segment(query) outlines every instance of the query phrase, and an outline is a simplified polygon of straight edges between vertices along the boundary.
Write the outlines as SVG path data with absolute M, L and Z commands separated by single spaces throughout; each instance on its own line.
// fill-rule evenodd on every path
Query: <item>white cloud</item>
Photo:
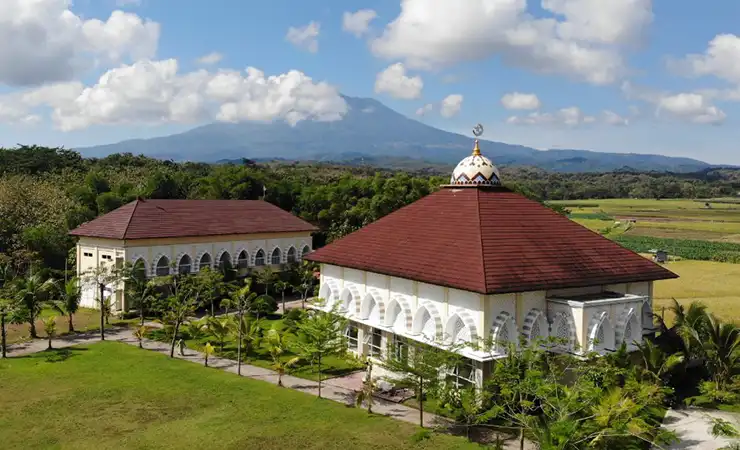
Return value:
M 656 115 L 665 115 L 699 124 L 720 124 L 726 119 L 726 114 L 720 109 L 715 106 L 703 95 L 696 93 L 681 93 L 661 98 L 657 104 Z
M 142 19 L 134 14 L 116 11 L 104 22 L 98 19 L 84 20 L 69 10 L 69 0 L 4 0 L 0 13 L 0 84 L 15 86 L 32 86 L 50 82 L 70 80 L 96 64 L 115 63 L 153 57 L 156 52 L 160 30 L 158 23 Z
M 541 105 L 541 102 L 535 94 L 527 94 L 516 92 L 505 94 L 501 99 L 501 103 L 506 109 L 513 110 L 532 110 L 539 109 Z
M 446 0 L 402 0 L 400 15 L 386 27 L 382 35 L 371 43 L 371 48 L 375 55 L 389 59 L 404 60 L 409 67 L 421 69 L 436 69 L 462 62 L 480 60 L 499 55 L 509 64 L 542 73 L 564 75 L 596 84 L 609 84 L 619 79 L 626 70 L 621 52 L 622 46 L 639 42 L 641 36 L 652 20 L 652 0 L 542 0 L 542 7 L 554 14 L 555 18 L 535 18 L 527 12 L 527 2 L 523 0 L 468 0 L 457 2 Z
M 203 65 L 213 65 L 219 63 L 223 58 L 223 54 L 216 52 L 212 52 L 201 57 L 196 60 L 197 63 Z
M 505 122 L 512 125 L 548 125 L 574 127 L 582 125 L 589 124 L 596 122 L 595 116 L 586 115 L 576 106 L 561 109 L 554 113 L 549 113 L 533 112 L 523 116 L 511 116 Z
M 116 0 L 116 5 L 120 7 L 133 6 L 137 6 L 141 5 L 142 1 L 143 0 Z
M 371 9 L 363 9 L 352 13 L 344 11 L 342 29 L 345 31 L 353 34 L 359 38 L 368 32 L 370 28 L 370 22 L 374 20 L 377 16 L 377 13 Z
M 420 76 L 408 77 L 403 63 L 396 63 L 388 67 L 377 75 L 375 85 L 375 93 L 389 93 L 393 98 L 406 99 L 415 99 L 420 97 L 424 84 Z
M 441 103 L 440 108 L 440 115 L 443 117 L 448 118 L 452 117 L 456 115 L 460 112 L 462 106 L 463 100 L 463 96 L 458 94 L 453 94 L 444 98 Z
M 304 49 L 312 53 L 316 53 L 318 50 L 318 37 L 320 33 L 320 24 L 316 22 L 312 21 L 310 23 L 302 27 L 290 27 L 286 35 L 286 40 L 288 41 L 297 47 Z
M 711 40 L 706 51 L 702 54 L 691 54 L 679 61 L 669 61 L 669 65 L 673 68 L 686 74 L 692 76 L 702 76 L 711 75 L 730 82 L 736 84 L 740 85 L 740 37 L 733 34 L 720 34 Z
M 13 108 L 13 120 L 36 113 L 37 109 L 47 107 L 52 109 L 51 117 L 56 128 L 66 131 L 84 129 L 93 125 L 124 124 L 188 123 L 211 119 L 230 122 L 283 120 L 293 125 L 304 120 L 332 121 L 341 119 L 347 109 L 346 103 L 334 87 L 322 82 L 315 82 L 300 71 L 291 71 L 275 76 L 267 76 L 256 68 L 248 67 L 246 73 L 225 70 L 214 72 L 202 70 L 179 75 L 177 60 L 171 59 L 158 61 L 142 61 L 110 70 L 101 76 L 97 83 L 87 87 L 79 83 L 62 83 L 45 86 L 22 93 L 10 94 L 0 99 L 0 107 L 3 111 Z
M 434 107 L 434 105 L 430 103 L 431 104 L 426 104 L 423 106 L 417 109 L 416 114 L 418 116 L 423 116 L 433 111 Z
M 608 110 L 603 110 L 603 118 L 604 122 L 610 125 L 617 126 L 625 126 L 629 125 L 629 119 L 622 116 L 612 111 Z

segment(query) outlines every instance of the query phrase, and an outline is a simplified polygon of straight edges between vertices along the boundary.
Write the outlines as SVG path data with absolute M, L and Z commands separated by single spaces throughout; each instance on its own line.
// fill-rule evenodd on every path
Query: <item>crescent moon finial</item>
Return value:
M 484 128 L 483 128 L 482 124 L 478 123 L 473 129 L 473 133 L 476 138 L 482 136 L 484 132 Z

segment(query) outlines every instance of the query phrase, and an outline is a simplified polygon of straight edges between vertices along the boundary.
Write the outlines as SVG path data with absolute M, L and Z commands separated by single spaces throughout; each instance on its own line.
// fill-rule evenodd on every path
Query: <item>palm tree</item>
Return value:
M 0 353 L 2 358 L 7 358 L 7 329 L 6 329 L 8 318 L 12 318 L 17 308 L 16 300 L 12 298 L 0 298 Z
M 366 374 L 362 387 L 357 396 L 355 402 L 356 407 L 361 407 L 363 403 L 366 403 L 368 414 L 372 414 L 373 397 L 373 393 L 375 390 L 375 383 L 372 377 L 372 371 L 373 365 L 372 360 L 368 359 L 366 362 L 367 367 Z
M 35 322 L 46 304 L 48 293 L 55 285 L 52 279 L 43 280 L 38 274 L 34 274 L 19 278 L 15 282 L 15 292 L 22 313 L 25 317 L 29 324 L 29 330 L 32 338 L 38 338 Z
M 641 343 L 636 344 L 642 356 L 646 372 L 652 374 L 656 382 L 662 382 L 664 377 L 684 361 L 684 355 L 677 353 L 670 355 L 666 355 L 659 346 L 655 345 L 652 341 L 646 339 Z
M 52 303 L 53 307 L 63 315 L 67 315 L 68 319 L 68 333 L 74 333 L 73 316 L 79 309 L 81 298 L 79 283 L 79 278 L 73 277 L 66 282 L 61 289 L 57 289 L 57 293 L 58 299 Z
M 139 326 L 134 329 L 133 335 L 138 341 L 139 348 L 143 348 L 143 340 L 145 337 L 147 331 L 147 327 L 145 326 Z
M 144 326 L 145 318 L 144 313 L 146 308 L 157 300 L 154 294 L 156 287 L 155 283 L 148 279 L 135 276 L 131 276 L 127 281 L 129 284 L 130 288 L 125 291 L 127 295 L 131 296 L 132 302 L 139 311 L 140 322 L 140 326 Z
M 209 333 L 214 336 L 219 344 L 219 351 L 223 352 L 224 344 L 230 333 L 231 327 L 231 320 L 227 317 L 221 318 L 212 316 L 207 318 L 206 326 Z
M 48 339 L 48 350 L 52 350 L 52 340 L 56 333 L 56 315 L 52 315 L 48 317 L 43 319 L 42 320 L 43 326 Z
M 708 338 L 702 341 L 705 352 L 707 365 L 718 390 L 722 389 L 729 383 L 740 368 L 740 330 L 735 324 L 729 323 L 724 323 L 710 314 L 707 314 L 706 319 L 707 320 Z M 692 336 L 694 340 L 698 340 L 702 339 L 698 332 L 694 332 Z
M 284 337 L 277 329 L 271 328 L 268 332 L 267 339 L 270 356 L 273 362 L 272 366 L 278 375 L 278 386 L 282 387 L 282 377 L 288 370 L 296 365 L 300 359 L 299 357 L 294 357 L 286 361 L 282 357 L 287 349 Z
M 206 335 L 207 323 L 207 318 L 202 318 L 204 319 L 190 320 L 184 325 L 183 332 L 189 339 L 194 340 L 198 340 L 202 338 Z
M 274 281 L 276 275 L 274 271 L 270 266 L 266 266 L 257 272 L 256 275 L 257 281 L 265 286 L 265 294 L 269 295 L 270 290 L 270 286 Z
M 281 293 L 282 314 L 286 314 L 285 303 L 285 292 L 291 285 L 287 281 L 279 280 L 274 283 L 275 291 Z
M 262 321 L 258 319 L 253 319 L 248 316 L 240 316 L 231 324 L 233 331 L 236 332 L 238 344 L 242 350 L 247 360 L 254 349 L 259 347 L 262 337 Z M 241 355 L 238 355 L 238 359 L 241 359 Z

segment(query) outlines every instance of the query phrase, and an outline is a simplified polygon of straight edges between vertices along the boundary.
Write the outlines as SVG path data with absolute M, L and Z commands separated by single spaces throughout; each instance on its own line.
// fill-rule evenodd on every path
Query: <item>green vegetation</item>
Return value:
M 217 447 L 227 449 L 255 448 L 266 449 L 337 449 L 360 448 L 387 449 L 456 449 L 479 448 L 459 438 L 431 433 L 421 443 L 411 441 L 417 427 L 389 418 L 369 416 L 366 412 L 312 396 L 183 361 L 169 359 L 157 353 L 142 351 L 126 344 L 105 342 L 89 346 L 58 350 L 0 362 L 0 439 L 5 449 L 73 448 L 77 449 L 132 448 L 204 449 Z
M 622 234 L 615 237 L 614 240 L 627 248 L 639 253 L 646 253 L 652 250 L 658 249 L 665 250 L 672 256 L 676 256 L 681 258 L 697 260 L 705 260 L 736 263 L 740 262 L 740 244 L 724 243 L 694 240 L 678 239 L 665 239 L 627 234 Z

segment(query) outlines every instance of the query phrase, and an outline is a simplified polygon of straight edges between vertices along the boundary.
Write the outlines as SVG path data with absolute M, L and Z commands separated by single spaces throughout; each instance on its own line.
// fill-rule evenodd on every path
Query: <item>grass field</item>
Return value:
M 667 307 L 672 303 L 671 299 L 674 298 L 684 305 L 694 301 L 699 301 L 705 304 L 711 312 L 728 321 L 740 321 L 740 264 L 734 264 L 703 261 L 684 261 L 670 262 L 666 267 L 680 276 L 679 279 L 659 281 L 655 283 L 654 292 L 654 312 L 660 315 L 661 307 Z M 671 319 L 669 314 L 666 319 Z
M 76 315 L 73 316 L 73 321 L 76 331 L 81 332 L 99 329 L 100 319 L 100 315 L 99 311 L 85 308 L 81 308 Z M 14 343 L 19 342 L 29 338 L 29 326 L 26 322 L 21 324 L 12 324 L 8 326 L 8 343 Z M 56 327 L 57 334 L 62 334 L 67 332 L 68 328 L 68 318 L 51 309 L 46 309 L 42 312 L 41 317 L 45 318 L 56 314 Z M 40 319 L 36 323 L 37 334 L 41 337 L 45 336 L 43 324 Z
M 418 428 L 389 418 L 369 415 L 364 411 L 290 390 L 179 360 L 171 360 L 160 354 L 141 350 L 123 343 L 101 343 L 69 350 L 69 358 L 63 359 L 64 351 L 46 352 L 23 358 L 0 361 L 0 441 L 3 449 L 118 449 L 122 448 L 193 449 L 348 449 L 361 448 L 384 449 L 465 449 L 480 448 L 456 437 L 437 435 L 417 443 L 410 438 Z

